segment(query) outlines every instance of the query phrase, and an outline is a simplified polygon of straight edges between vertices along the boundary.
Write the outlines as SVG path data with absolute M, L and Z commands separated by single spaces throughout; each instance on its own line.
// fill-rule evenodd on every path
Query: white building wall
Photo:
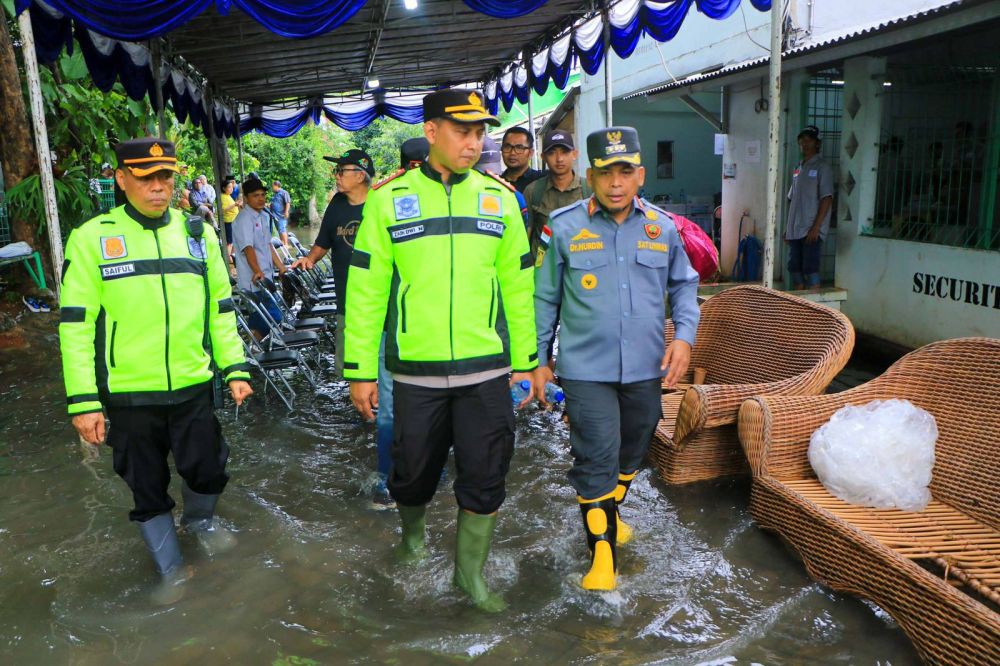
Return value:
M 860 57 L 845 61 L 845 95 L 837 235 L 836 284 L 849 292 L 842 308 L 858 330 L 907 346 L 915 347 L 940 339 L 977 335 L 1000 337 L 1000 252 L 978 250 L 865 236 L 861 233 L 872 225 L 877 187 L 878 149 L 882 116 L 882 100 L 885 66 L 883 58 Z M 972 295 L 959 280 L 978 284 Z M 926 288 L 927 275 L 933 276 L 934 289 Z M 848 147 L 854 143 L 858 146 L 854 156 L 850 156 Z

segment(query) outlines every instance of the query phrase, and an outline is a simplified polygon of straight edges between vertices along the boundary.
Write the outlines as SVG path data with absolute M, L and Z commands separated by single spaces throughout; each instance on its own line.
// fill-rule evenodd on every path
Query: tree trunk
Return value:
M 5 91 L 0 97 L 0 165 L 2 169 L 5 189 L 10 189 L 38 170 L 32 133 L 22 93 L 22 85 L 14 48 L 11 40 L 7 18 L 3 17 L 0 21 L 0 90 Z M 52 275 L 51 259 L 49 255 L 47 237 L 39 234 L 39 226 L 36 222 L 19 217 L 16 210 L 8 209 L 12 240 L 27 242 L 40 253 L 48 276 Z

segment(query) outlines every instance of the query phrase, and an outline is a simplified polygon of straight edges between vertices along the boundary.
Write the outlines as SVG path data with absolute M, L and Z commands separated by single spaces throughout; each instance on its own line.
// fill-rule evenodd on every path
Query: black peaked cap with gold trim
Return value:
M 589 134 L 587 138 L 587 148 L 588 158 L 592 167 L 601 168 L 617 163 L 624 163 L 641 166 L 640 144 L 637 132 L 634 128 L 625 126 L 617 126 L 598 130 Z
M 484 96 L 478 90 L 464 89 L 447 89 L 430 93 L 423 98 L 423 115 L 425 121 L 443 118 L 462 123 L 469 123 L 484 122 L 494 126 L 500 126 L 500 121 L 486 110 Z
M 177 173 L 179 169 L 177 162 L 175 146 L 172 142 L 155 138 L 141 138 L 119 143 L 115 148 L 115 152 L 118 163 L 118 168 L 127 169 L 136 177 L 142 177 L 161 170 L 168 170 Z

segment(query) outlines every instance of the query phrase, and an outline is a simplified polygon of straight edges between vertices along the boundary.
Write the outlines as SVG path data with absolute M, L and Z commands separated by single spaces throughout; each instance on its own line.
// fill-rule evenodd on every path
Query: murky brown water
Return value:
M 220 504 L 220 515 L 240 536 L 237 550 L 208 561 L 189 540 L 181 544 L 196 573 L 184 601 L 166 610 L 149 605 L 148 586 L 155 576 L 134 526 L 126 520 L 131 496 L 113 472 L 107 448 L 95 460 L 85 456 L 64 414 L 54 327 L 39 327 L 27 352 L 0 352 L 0 662 L 14 664 L 452 664 L 472 662 L 479 664 L 912 664 L 918 658 L 904 635 L 886 616 L 852 597 L 831 593 L 810 580 L 801 565 L 777 539 L 752 526 L 747 506 L 748 482 L 729 481 L 678 488 L 661 486 L 648 469 L 639 474 L 626 511 L 639 537 L 623 550 L 619 591 L 603 595 L 585 593 L 575 584 L 586 565 L 586 550 L 574 495 L 563 478 L 569 465 L 567 432 L 552 414 L 531 413 L 518 417 L 518 445 L 488 576 L 511 606 L 497 618 L 474 611 L 450 586 L 455 506 L 449 491 L 439 493 L 428 517 L 432 559 L 413 571 L 395 566 L 390 551 L 398 536 L 395 513 L 374 512 L 363 492 L 374 465 L 374 430 L 359 423 L 341 386 L 327 383 L 315 397 L 303 388 L 298 411 L 288 416 L 273 398 L 267 407 L 258 400 L 234 422 L 231 410 L 222 419 L 232 450 L 230 485 Z

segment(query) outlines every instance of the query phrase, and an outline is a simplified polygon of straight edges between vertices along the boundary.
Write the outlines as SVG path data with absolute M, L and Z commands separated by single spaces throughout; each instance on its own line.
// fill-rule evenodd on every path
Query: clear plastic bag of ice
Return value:
M 934 416 L 906 400 L 893 399 L 884 401 L 874 401 L 861 406 L 847 406 L 837 411 L 828 422 L 813 433 L 808 452 L 808 458 L 821 483 L 830 493 L 850 503 L 883 509 L 896 508 L 906 511 L 922 511 L 932 498 L 928 487 L 931 479 L 938 430 Z

